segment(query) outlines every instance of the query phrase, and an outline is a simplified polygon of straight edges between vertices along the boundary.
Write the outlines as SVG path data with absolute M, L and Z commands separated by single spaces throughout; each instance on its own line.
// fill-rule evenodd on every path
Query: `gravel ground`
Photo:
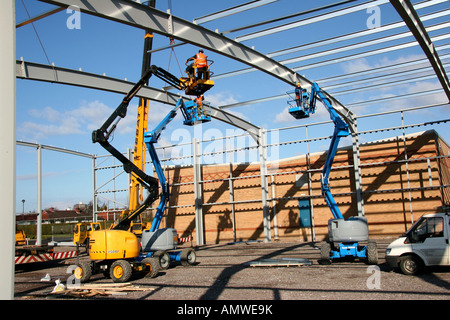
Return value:
M 337 262 L 330 265 L 322 265 L 317 262 L 320 256 L 319 244 L 292 242 L 274 242 L 270 243 L 254 242 L 208 245 L 196 248 L 197 262 L 195 266 L 185 267 L 175 263 L 167 270 L 161 271 L 156 278 L 144 278 L 137 275 L 130 281 L 135 285 L 154 290 L 132 292 L 119 296 L 94 296 L 88 300 L 115 300 L 178 300 L 177 305 L 186 300 L 352 300 L 450 300 L 450 268 L 433 268 L 418 276 L 407 276 L 388 267 L 384 259 L 384 250 L 393 239 L 377 240 L 379 253 L 379 265 L 375 268 L 362 262 Z M 76 262 L 76 258 L 61 263 L 46 264 L 17 268 L 15 276 L 15 300 L 49 299 L 53 300 L 70 299 L 80 299 L 61 295 L 49 295 L 55 285 L 54 280 L 59 279 L 64 283 L 69 275 L 67 271 L 69 265 Z M 293 267 L 249 267 L 244 263 L 262 258 L 299 258 L 308 259 L 313 264 Z M 92 277 L 90 283 L 113 283 L 99 274 Z M 53 278 L 49 283 L 40 281 L 47 273 Z M 88 259 L 87 255 L 81 255 L 79 259 Z

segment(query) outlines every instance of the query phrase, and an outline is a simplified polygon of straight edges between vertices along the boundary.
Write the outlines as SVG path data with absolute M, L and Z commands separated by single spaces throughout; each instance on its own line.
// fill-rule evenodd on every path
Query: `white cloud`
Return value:
M 417 92 L 430 92 L 442 88 L 438 80 L 432 81 L 421 81 L 404 86 L 402 92 L 405 96 L 405 98 L 396 100 L 389 102 L 388 107 L 381 108 L 384 110 L 389 110 L 402 108 L 409 107 L 414 107 L 430 105 L 442 103 L 446 103 L 448 101 L 445 93 L 443 90 L 439 93 L 429 94 L 414 96 L 409 96 L 406 94 L 413 94 Z M 415 112 L 430 112 L 430 110 L 424 109 Z
M 61 111 L 49 106 L 42 109 L 31 109 L 28 113 L 34 119 L 20 123 L 17 129 L 18 133 L 25 139 L 43 140 L 52 136 L 71 135 L 76 135 L 89 133 L 100 127 L 113 111 L 114 109 L 97 100 L 90 102 L 82 102 L 80 106 L 74 109 Z M 137 107 L 130 105 L 126 117 L 120 121 L 117 127 L 116 133 L 123 134 L 134 132 L 136 123 Z
M 368 59 L 363 58 L 342 64 L 342 67 L 345 73 L 345 74 L 350 73 L 358 72 L 367 70 L 372 68 L 367 60 Z
M 149 128 L 147 129 L 151 130 L 151 124 L 155 124 L 155 125 L 159 124 L 170 111 L 173 107 L 174 106 L 163 104 L 157 104 L 157 105 L 150 103 L 148 116 Z M 135 111 L 133 116 L 134 122 L 136 122 L 137 112 L 138 111 Z M 134 110 L 136 110 L 137 109 L 135 107 Z
M 233 95 L 232 93 L 228 92 L 220 92 L 218 93 L 205 95 L 205 100 L 210 102 L 212 106 L 225 106 L 231 104 L 237 103 L 238 101 Z
M 275 116 L 275 118 L 274 122 L 277 123 L 285 123 L 294 122 L 295 120 L 295 119 L 289 112 L 289 107 L 285 107 L 282 111 Z
M 407 56 L 392 59 L 388 57 L 384 57 L 380 59 L 374 63 L 370 63 L 366 58 L 362 58 L 352 61 L 341 64 L 342 69 L 346 73 L 351 73 L 363 71 L 371 69 L 400 64 L 405 62 L 412 61 L 425 58 L 423 55 L 411 55 Z

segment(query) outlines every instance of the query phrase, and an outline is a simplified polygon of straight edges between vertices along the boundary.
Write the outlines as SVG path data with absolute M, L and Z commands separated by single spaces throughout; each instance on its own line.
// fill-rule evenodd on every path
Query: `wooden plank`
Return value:
M 292 258 L 280 258 L 278 259 L 262 259 L 245 263 L 244 264 L 244 265 L 252 267 L 283 267 L 296 266 L 311 265 L 312 263 L 311 261 L 306 259 Z

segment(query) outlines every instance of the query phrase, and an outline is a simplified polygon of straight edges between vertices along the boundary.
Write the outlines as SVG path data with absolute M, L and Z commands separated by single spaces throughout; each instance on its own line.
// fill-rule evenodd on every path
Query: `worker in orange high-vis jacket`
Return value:
M 197 78 L 200 79 L 208 80 L 207 77 L 207 71 L 208 67 L 207 62 L 207 56 L 203 54 L 203 49 L 199 49 L 198 53 L 192 57 L 186 60 L 186 65 L 189 61 L 194 60 L 194 65 L 197 69 Z M 186 70 L 190 76 L 193 76 L 193 68 L 192 64 L 188 66 Z
M 204 96 L 202 95 L 198 96 L 197 95 L 196 101 L 198 116 L 199 117 L 201 117 L 202 113 L 206 116 L 206 113 L 204 109 L 203 111 L 203 104 Z

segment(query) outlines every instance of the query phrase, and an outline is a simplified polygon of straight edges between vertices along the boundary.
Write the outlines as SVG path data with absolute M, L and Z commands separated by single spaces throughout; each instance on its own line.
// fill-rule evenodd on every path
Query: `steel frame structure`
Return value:
M 39 0 L 62 7 L 77 6 L 81 12 L 118 22 L 145 30 L 150 29 L 155 33 L 204 48 L 248 65 L 272 76 L 293 86 L 300 80 L 304 88 L 310 88 L 312 82 L 279 62 L 270 58 L 265 55 L 234 40 L 228 38 L 221 34 L 182 19 L 165 12 L 128 0 Z M 336 107 L 337 112 L 344 118 L 349 125 L 352 132 L 356 129 L 353 121 L 353 113 L 328 93 L 324 93 Z
M 256 69 L 265 72 L 278 79 L 293 85 L 299 80 L 306 89 L 311 85 L 311 81 L 295 72 L 305 69 L 305 66 L 290 69 L 284 65 L 326 55 L 336 52 L 341 52 L 369 45 L 373 43 L 380 43 L 395 39 L 406 37 L 407 33 L 376 40 L 341 48 L 326 52 L 280 61 L 273 60 L 272 57 L 299 50 L 294 48 L 283 50 L 265 55 L 240 43 L 248 38 L 255 38 L 301 26 L 306 24 L 325 20 L 373 6 L 388 3 L 389 0 L 378 0 L 352 6 L 325 14 L 239 37 L 234 40 L 229 39 L 222 34 L 202 27 L 197 24 L 267 4 L 274 1 L 264 1 L 245 4 L 203 17 L 197 19 L 192 23 L 174 16 L 170 12 L 166 13 L 129 0 L 39 0 L 62 7 L 73 5 L 79 7 L 82 12 L 147 30 L 205 48 L 246 64 L 251 68 L 229 74 L 238 74 Z M 22 62 L 17 62 L 16 70 L 18 77 L 76 85 L 123 93 L 131 84 L 124 81 L 66 69 Z M 333 102 L 339 115 L 348 123 L 352 134 L 353 144 L 355 187 L 357 193 L 358 215 L 364 215 L 359 157 L 359 147 L 357 131 L 356 118 L 352 111 L 343 105 L 328 93 L 324 92 L 327 97 Z M 222 106 L 222 108 L 213 108 L 213 117 L 245 129 L 261 147 L 259 151 L 262 171 L 265 167 L 266 154 L 263 130 L 249 123 L 243 123 L 241 119 L 236 118 L 231 121 L 230 114 L 226 114 L 221 110 L 230 106 Z M 142 90 L 142 97 L 165 103 L 174 104 L 178 96 L 169 92 L 147 87 Z M 263 197 L 265 222 L 268 226 L 268 209 L 267 201 L 268 189 L 267 178 L 262 178 L 261 183 Z M 423 25 L 420 32 L 413 32 L 420 45 L 420 36 L 432 43 Z M 414 9 L 408 1 L 403 1 L 403 10 L 407 6 L 410 13 Z M 348 38 L 360 36 L 368 32 L 360 32 L 353 35 L 345 36 Z M 396 28 L 402 24 L 387 25 L 384 29 Z M 409 27 L 412 28 L 400 10 L 396 8 Z M 343 1 L 327 7 L 337 6 L 351 1 Z M 255 101 L 247 101 L 233 106 L 253 103 Z M 442 2 L 442 0 L 431 0 L 432 4 Z M 387 50 L 394 50 L 404 46 L 400 45 Z M 274 97 L 259 99 L 259 101 L 274 99 Z M 421 3 L 417 6 L 426 6 L 431 5 L 426 3 Z M 432 64 L 436 73 L 439 69 Z M 433 60 L 439 59 L 436 53 Z M 445 90 L 445 82 L 441 81 Z M 268 229 L 266 235 L 270 234 L 270 229 Z M 271 240 L 268 235 L 265 240 Z M 318 12 L 324 8 L 317 8 Z M 407 45 L 416 45 L 415 42 Z M 337 41 L 331 39 L 327 42 Z M 443 24 L 440 28 L 447 26 Z M 356 57 L 364 56 L 360 54 Z M 441 80 L 442 75 L 438 76 Z
M 300 81 L 305 89 L 311 88 L 312 82 L 280 63 L 255 50 L 215 32 L 156 9 L 127 0 L 62 0 L 58 1 L 50 0 L 39 0 L 60 6 L 76 6 L 83 12 L 129 25 L 146 30 L 151 30 L 156 33 L 199 46 L 241 62 L 271 75 L 293 86 Z M 354 153 L 354 163 L 355 187 L 357 191 L 358 215 L 364 215 L 359 162 L 359 151 L 357 134 L 352 135 Z M 327 92 L 322 92 L 333 104 L 337 112 L 347 122 L 352 133 L 356 133 L 356 123 L 353 113 Z M 267 179 L 264 175 L 261 181 L 261 186 L 263 198 L 263 211 L 266 241 L 270 241 L 270 232 L 268 199 L 268 186 Z M 262 171 L 265 167 L 266 151 L 263 147 L 259 152 Z M 264 137 L 260 135 L 258 139 L 259 146 L 264 144 Z
M 409 0 L 390 0 L 391 3 L 405 22 L 421 47 L 431 64 L 440 82 L 445 93 L 450 103 L 450 83 L 438 54 L 434 46 L 433 42 L 423 24 L 415 9 Z
M 16 74 L 17 78 L 70 85 L 101 90 L 122 94 L 126 94 L 133 87 L 134 83 L 129 81 L 109 77 L 85 72 L 83 71 L 63 68 L 52 65 L 52 66 L 18 60 L 16 62 Z M 211 106 L 211 117 L 242 129 L 248 132 L 255 140 L 259 140 L 259 132 L 260 128 L 230 113 Z M 177 94 L 146 86 L 144 86 L 136 95 L 136 97 L 143 98 L 158 102 L 175 106 L 180 96 Z M 183 97 L 187 100 L 191 98 Z
M 167 209 L 186 207 L 193 207 L 194 212 L 203 207 L 208 207 L 218 205 L 231 205 L 231 217 L 233 236 L 237 240 L 237 234 L 235 220 L 235 205 L 247 203 L 263 204 L 263 198 L 256 198 L 241 200 L 236 200 L 234 196 L 233 185 L 235 181 L 252 178 L 261 178 L 265 176 L 269 179 L 268 184 L 270 190 L 267 201 L 271 203 L 272 219 L 272 226 L 270 230 L 275 238 L 278 238 L 277 209 L 277 202 L 295 199 L 311 199 L 322 198 L 320 192 L 314 193 L 310 183 L 312 174 L 319 173 L 322 169 L 312 168 L 309 162 L 305 171 L 277 172 L 268 172 L 267 168 L 270 167 L 270 161 L 266 162 L 265 171 L 262 167 L 260 173 L 252 176 L 233 177 L 233 171 L 230 166 L 229 177 L 210 180 L 201 177 L 201 163 L 200 158 L 206 156 L 222 155 L 223 158 L 228 158 L 232 154 L 243 151 L 242 149 L 232 147 L 210 153 L 203 153 L 199 145 L 203 143 L 213 142 L 219 140 L 226 140 L 237 138 L 237 136 L 228 136 L 206 141 L 200 141 L 194 138 L 190 145 L 192 149 L 192 155 L 180 157 L 161 158 L 161 162 L 190 158 L 194 178 L 192 182 L 171 184 L 171 188 L 192 183 L 196 200 L 192 205 L 170 205 Z M 420 107 L 403 109 L 361 116 L 357 118 L 369 118 L 398 113 L 397 126 L 384 127 L 358 132 L 358 135 L 374 134 L 380 132 L 390 131 L 399 132 L 397 136 L 389 139 L 396 139 L 406 155 L 407 151 L 405 142 L 408 136 L 405 130 L 436 125 L 444 125 L 450 122 L 450 118 L 438 120 L 434 122 L 423 122 L 406 125 L 403 121 L 404 114 L 414 112 L 420 109 L 429 109 L 443 106 L 446 104 L 437 104 Z M 305 195 L 285 196 L 276 195 L 275 179 L 278 175 L 303 174 L 308 175 L 309 193 Z M 277 130 L 286 130 L 297 131 L 303 128 L 306 132 L 306 139 L 283 141 L 264 145 L 264 148 L 279 147 L 286 145 L 296 144 L 300 145 L 305 144 L 308 151 L 306 155 L 308 160 L 311 156 L 309 145 L 316 141 L 329 139 L 329 136 L 324 136 L 308 138 L 308 129 L 317 126 L 326 125 L 327 121 L 268 130 L 263 129 L 265 135 Z M 228 181 L 229 187 L 230 200 L 223 202 L 203 202 L 203 185 L 207 183 Z M 437 185 L 432 183 L 430 169 L 428 169 L 428 176 L 429 184 L 419 188 L 409 187 L 401 190 L 410 195 L 405 198 L 406 208 L 409 202 L 409 211 L 411 215 L 410 224 L 414 223 L 411 204 L 412 203 L 411 192 L 419 190 L 425 191 L 449 188 L 450 186 L 445 184 Z M 432 160 L 450 158 L 444 155 L 430 158 L 421 157 L 412 159 L 407 157 L 392 162 L 392 164 L 405 164 L 406 182 L 409 186 L 409 173 L 408 164 L 423 161 L 428 163 Z M 364 195 L 379 193 L 390 193 L 400 191 L 399 189 L 388 189 L 364 191 Z M 380 162 L 362 164 L 361 168 L 391 164 L 380 158 Z M 336 166 L 332 170 L 352 169 L 352 165 Z M 196 221 L 196 230 L 201 230 L 203 215 Z M 357 192 L 352 191 L 348 193 L 337 193 L 336 197 L 348 196 Z M 315 242 L 315 228 L 313 223 L 311 229 L 311 237 Z M 157 149 L 165 150 L 176 146 L 165 146 Z M 196 234 L 204 242 L 205 234 Z M 314 219 L 314 208 L 312 208 L 312 219 Z M 258 146 L 247 148 L 257 150 Z M 224 161 L 221 165 L 226 166 L 228 162 Z M 229 164 L 233 163 L 230 157 Z M 127 191 L 123 189 L 115 191 Z
M 77 5 L 84 12 L 139 28 L 146 29 L 151 29 L 160 34 L 178 39 L 185 43 L 195 44 L 249 65 L 250 69 L 254 68 L 267 73 L 289 84 L 294 84 L 298 79 L 309 85 L 309 80 L 299 76 L 296 72 L 318 66 L 319 64 L 302 66 L 291 68 L 286 67 L 282 62 L 275 61 L 271 58 L 283 54 L 288 50 L 292 52 L 295 48 L 280 50 L 265 55 L 247 47 L 237 41 L 231 40 L 220 34 L 173 16 L 128 0 L 39 0 L 56 5 L 60 7 L 45 14 L 29 20 L 16 27 L 26 24 L 58 11 L 63 7 L 67 7 L 71 5 Z M 421 17 L 415 13 L 414 7 L 430 5 L 445 2 L 441 0 L 433 0 L 420 2 L 412 6 L 409 0 L 379 0 L 371 2 L 382 4 L 389 2 L 393 5 L 408 26 L 425 53 L 448 98 L 450 98 L 449 82 L 442 64 L 436 50 L 449 49 L 449 44 L 435 48 L 433 38 L 428 36 L 426 29 L 421 22 Z M 6 26 L 2 29 L 13 35 L 6 40 L 14 43 L 14 0 L 2 2 L 2 20 Z M 103 86 L 114 92 L 122 92 L 112 90 L 119 85 L 126 86 L 130 84 L 117 79 L 102 79 L 90 74 L 83 81 L 93 81 L 92 87 Z M 351 110 L 341 104 L 330 95 L 331 100 L 335 103 L 338 111 L 350 125 L 353 133 L 357 136 L 356 119 Z M 5 95 L 5 103 L 15 105 L 15 101 L 9 99 L 15 91 L 15 86 L 11 87 L 13 81 L 9 75 L 15 72 L 6 68 L 10 71 L 4 73 L 2 87 L 8 90 L 9 95 Z M 46 81 L 64 83 L 62 72 L 55 67 L 51 67 L 44 72 L 53 74 L 41 77 L 46 79 L 35 79 Z M 166 99 L 165 103 L 174 98 L 170 93 L 150 88 L 145 88 L 146 96 L 151 96 Z M 29 64 L 25 67 L 26 63 L 20 62 L 16 67 L 15 73 L 17 77 L 32 79 Z M 252 4 L 239 6 L 234 10 L 226 10 L 222 13 L 212 13 L 205 18 L 209 19 L 219 18 L 224 14 L 233 14 L 241 10 L 252 9 Z M 14 118 L 12 112 L 3 118 L 5 133 L 1 137 L 8 138 L 15 135 L 6 130 L 16 121 L 9 121 Z M 13 278 L 3 285 L 2 298 L 13 298 Z M 14 45 L 10 46 L 4 46 L 2 57 L 6 59 L 5 64 L 11 63 L 10 56 L 15 56 Z M 255 128 L 252 134 L 253 139 L 259 141 L 260 145 L 264 144 L 264 134 L 261 134 L 261 129 Z M 297 27 L 299 23 L 293 22 L 284 25 L 273 31 L 281 31 Z M 7 154 L 15 160 L 14 145 L 9 140 Z M 8 172 L 1 172 L 2 181 L 9 181 L 11 170 L 5 166 Z M 77 82 L 84 74 L 71 74 L 69 82 Z M 12 202 L 14 197 L 8 197 L 9 193 L 4 193 L 3 199 L 5 204 Z M 355 54 L 339 61 L 346 61 L 364 56 Z M 342 9 L 333 14 L 325 15 L 330 19 L 348 9 Z M 10 234 L 9 226 L 6 222 L 3 233 L 7 236 Z M 229 115 L 217 110 L 218 118 Z M 225 74 L 225 76 L 239 74 L 239 70 Z M 250 35 L 254 37 L 264 36 L 264 33 Z M 406 46 L 396 46 L 391 50 L 396 50 Z M 261 1 L 261 4 L 267 4 L 274 1 Z M 359 168 L 359 160 L 355 164 L 355 169 Z M 357 35 L 347 35 L 340 38 L 351 37 Z M 282 21 L 285 17 L 281 17 L 275 21 Z M 444 37 L 439 37 L 434 40 L 446 39 Z M 55 75 L 59 75 L 59 79 L 54 80 Z M 237 40 L 245 41 L 244 36 Z M 357 139 L 354 148 L 358 148 Z M 196 22 L 203 22 L 200 17 Z M 382 30 L 373 29 L 374 33 Z M 263 160 L 265 153 L 260 153 Z M 328 65 L 326 61 L 320 65 Z M 341 79 L 348 78 L 345 74 Z M 397 97 L 383 100 L 388 101 Z M 42 67 L 39 72 L 44 73 Z M 340 1 L 343 3 L 352 1 Z M 4 210 L 9 213 L 12 210 Z M 231 29 L 228 33 L 235 31 Z M 329 41 L 340 41 L 338 39 Z M 427 94 L 424 92 L 416 94 Z M 13 212 L 15 206 L 12 204 Z M 438 92 L 438 89 L 431 92 Z M 28 74 L 24 73 L 28 69 Z M 260 26 L 266 23 L 262 22 Z
M 93 155 L 77 151 L 62 148 L 46 145 L 28 142 L 22 141 L 17 141 L 15 145 L 36 148 L 37 162 L 37 212 L 40 213 L 42 212 L 42 150 L 49 150 L 73 155 L 93 159 L 93 167 L 95 167 L 95 156 Z M 37 219 L 37 229 L 36 233 L 37 237 L 36 242 L 37 246 L 42 244 L 42 214 L 38 214 Z M 96 192 L 93 190 L 93 194 Z M 94 183 L 95 186 L 95 180 Z

